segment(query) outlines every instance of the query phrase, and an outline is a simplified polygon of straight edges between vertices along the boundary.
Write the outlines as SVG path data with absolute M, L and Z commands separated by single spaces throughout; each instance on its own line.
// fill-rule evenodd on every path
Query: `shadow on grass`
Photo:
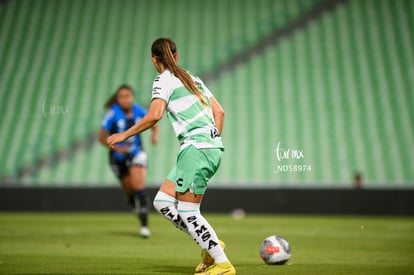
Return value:
M 46 272 L 35 273 L 37 272 L 25 273 L 7 273 L 10 275 L 49 275 L 53 274 L 58 275 L 73 275 L 77 274 L 88 275 L 100 275 L 104 274 L 119 275 L 160 275 L 158 274 L 173 275 L 194 274 L 194 267 L 187 266 L 167 265 L 154 265 L 150 268 L 145 270 L 138 270 L 131 272 L 126 271 L 117 273 L 116 271 L 107 270 L 104 272 L 100 271 L 94 272 L 87 272 L 89 271 L 78 273 L 79 272 L 68 273 L 67 271 L 63 273 L 58 272 L 44 273 Z
M 139 234 L 138 229 L 136 232 L 130 231 L 108 231 L 107 234 L 110 235 L 123 236 L 127 237 L 131 237 L 143 239 Z
M 157 265 L 159 266 L 155 266 L 151 267 L 151 270 L 144 274 L 190 274 L 194 274 L 195 271 L 193 266 L 188 266 L 170 265 Z

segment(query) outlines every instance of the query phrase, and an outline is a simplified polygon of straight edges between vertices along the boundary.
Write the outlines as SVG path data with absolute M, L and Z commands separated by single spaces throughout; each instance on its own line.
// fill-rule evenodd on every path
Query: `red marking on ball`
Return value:
M 271 246 L 267 246 L 265 249 L 266 253 L 270 254 L 275 253 L 279 253 L 279 249 L 280 249 L 279 247 Z

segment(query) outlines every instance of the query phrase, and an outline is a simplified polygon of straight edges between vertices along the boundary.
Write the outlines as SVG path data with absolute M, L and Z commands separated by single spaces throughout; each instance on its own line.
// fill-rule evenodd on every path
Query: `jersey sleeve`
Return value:
M 167 102 L 168 102 L 171 95 L 172 90 L 169 86 L 168 84 L 162 76 L 161 78 L 162 74 L 154 79 L 152 90 L 152 100 L 157 98 L 162 99 Z
M 102 122 L 101 127 L 103 129 L 109 132 L 110 132 L 113 126 L 115 117 L 115 114 L 113 110 L 109 110 L 106 114 Z
M 210 98 L 214 96 L 212 93 L 200 78 L 196 77 L 195 80 L 200 85 L 202 90 L 204 94 L 207 98 Z

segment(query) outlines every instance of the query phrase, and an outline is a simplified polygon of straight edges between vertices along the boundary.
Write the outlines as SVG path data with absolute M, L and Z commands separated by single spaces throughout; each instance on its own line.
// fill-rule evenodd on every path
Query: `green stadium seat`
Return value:
M 207 83 L 226 110 L 226 126 L 223 134 L 226 150 L 221 167 L 212 184 L 217 187 L 233 184 L 244 187 L 302 186 L 307 187 L 320 186 L 351 187 L 354 173 L 360 171 L 368 187 L 396 186 L 409 187 L 414 184 L 414 171 L 411 166 L 411 157 L 414 153 L 412 64 L 414 59 L 413 21 L 414 1 L 366 1 L 350 0 L 332 10 L 262 52 Z M 253 2 L 248 0 L 174 1 L 68 1 L 31 1 L 13 0 L 0 5 L 0 88 L 2 95 L 0 125 L 3 141 L 0 150 L 4 164 L 0 171 L 0 179 L 11 177 L 28 185 L 71 185 L 98 186 L 116 185 L 117 181 L 109 169 L 106 150 L 97 142 L 87 146 L 87 139 L 98 132 L 105 111 L 102 106 L 106 100 L 120 84 L 127 83 L 136 88 L 136 101 L 145 107 L 149 104 L 152 81 L 156 73 L 149 58 L 151 41 L 160 36 L 170 36 L 177 42 L 181 55 L 180 64 L 197 75 L 212 71 L 219 64 L 261 42 L 263 38 L 295 19 L 321 1 L 315 0 L 261 0 Z M 174 164 L 178 145 L 165 118 L 160 124 L 162 134 L 156 147 L 150 146 L 148 132 L 143 135 L 145 148 L 149 154 L 149 184 L 158 185 Z M 277 162 L 274 150 L 279 142 L 285 147 L 304 150 L 305 159 Z M 312 172 L 273 172 L 281 164 L 292 165 L 312 165 Z M 33 167 L 38 170 L 17 175 L 26 167 Z M 45 159 L 56 161 L 51 165 L 38 166 Z M 75 149 L 74 144 L 79 142 L 85 145 Z M 59 152 L 67 154 L 59 158 Z

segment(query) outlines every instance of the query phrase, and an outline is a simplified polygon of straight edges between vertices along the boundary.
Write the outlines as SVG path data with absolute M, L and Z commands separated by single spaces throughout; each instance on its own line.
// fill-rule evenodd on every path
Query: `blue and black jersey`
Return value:
M 119 133 L 124 131 L 128 129 L 135 124 L 147 114 L 147 110 L 135 104 L 132 107 L 132 111 L 133 115 L 131 118 L 127 118 L 126 114 L 122 109 L 119 104 L 114 104 L 107 113 L 104 118 L 102 122 L 102 129 L 106 130 L 110 134 Z M 143 150 L 140 135 L 135 135 L 123 142 L 119 143 L 120 146 L 128 146 L 128 156 L 114 151 L 110 151 L 111 157 L 118 161 L 123 161 L 127 158 L 132 158 L 138 154 L 142 150 Z

